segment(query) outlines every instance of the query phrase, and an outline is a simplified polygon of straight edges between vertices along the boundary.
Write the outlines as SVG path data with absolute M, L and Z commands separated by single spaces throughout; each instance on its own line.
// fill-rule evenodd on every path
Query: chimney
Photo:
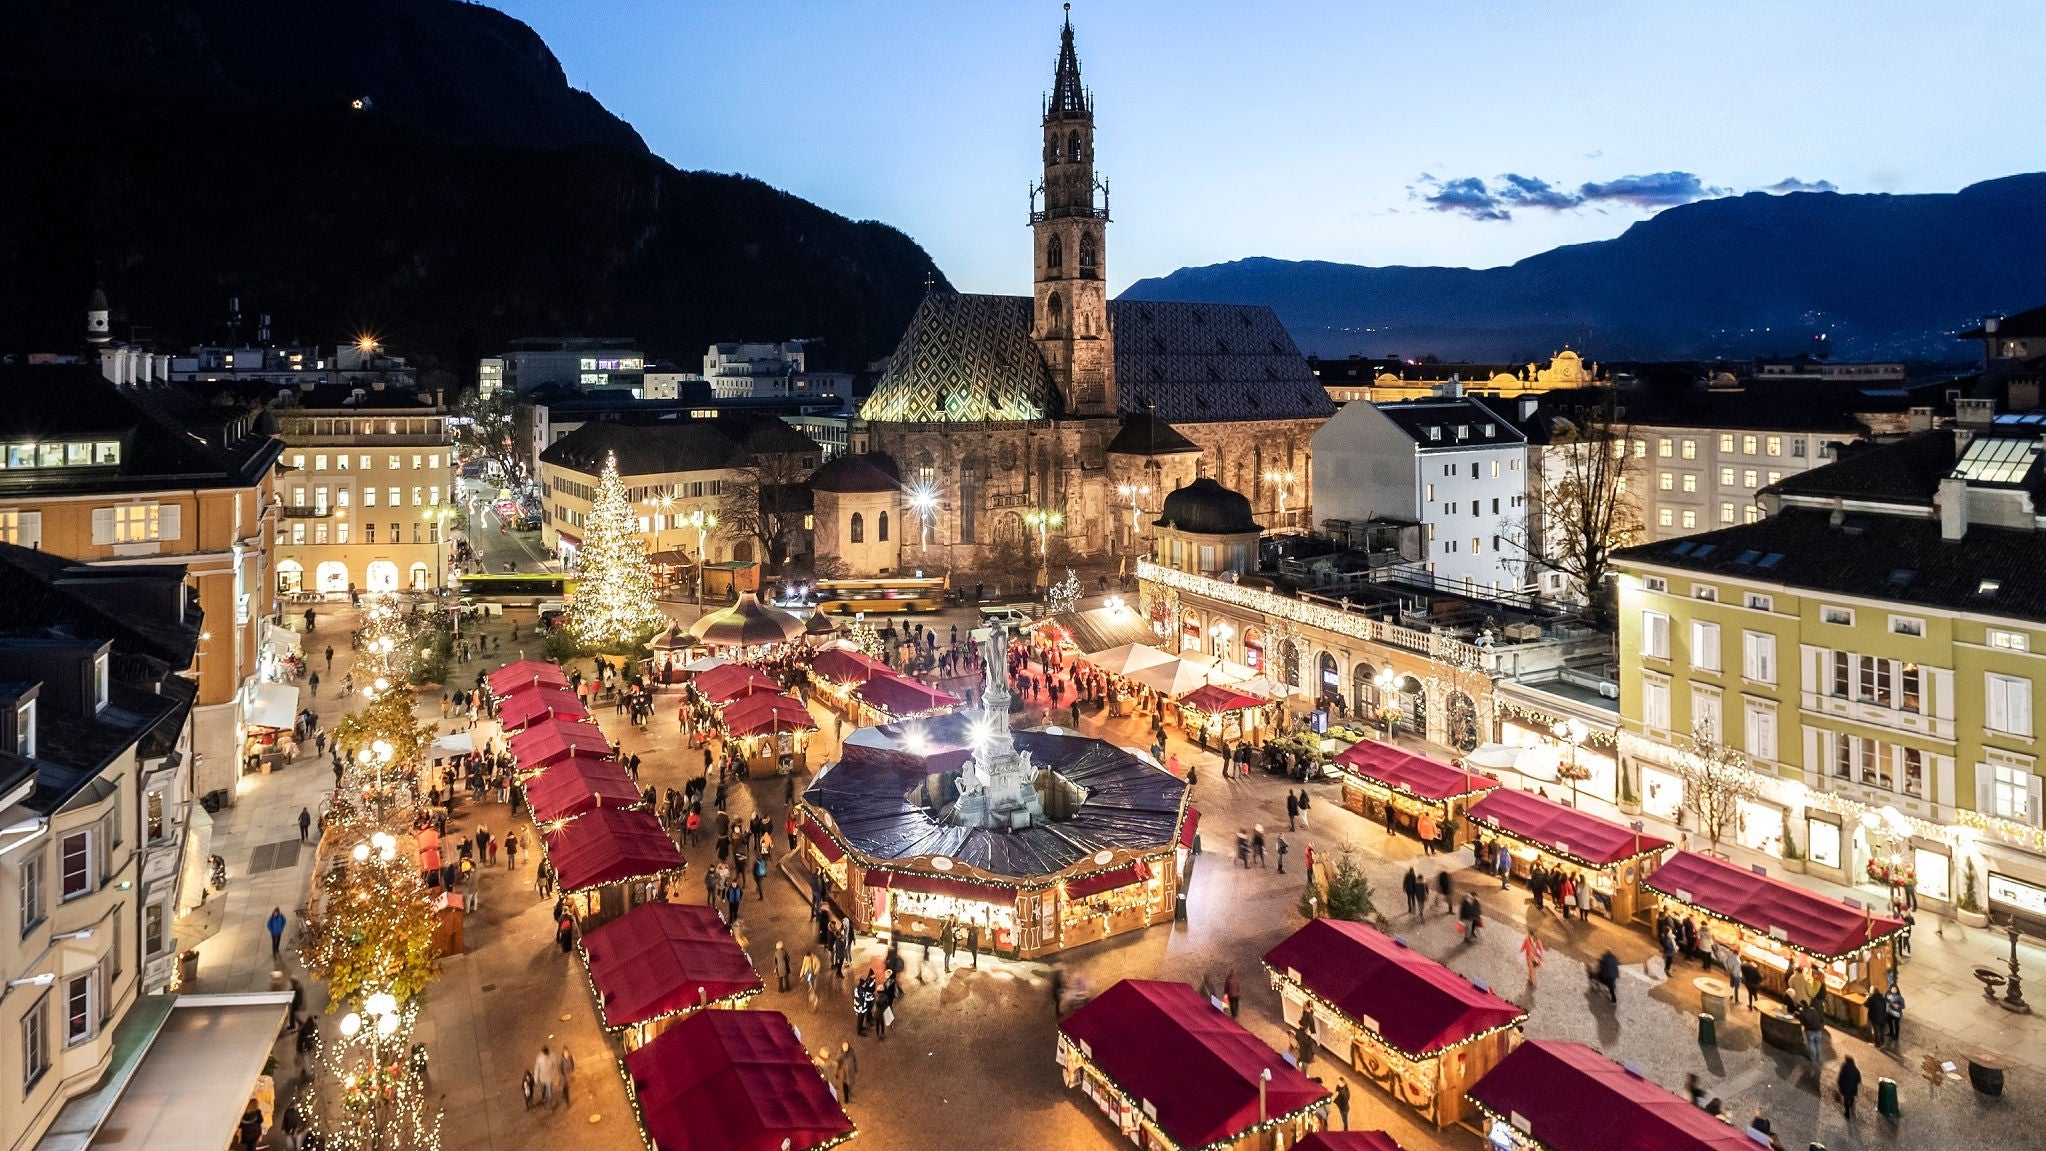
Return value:
M 1987 428 L 1993 424 L 1996 404 L 1993 398 L 1963 398 L 1955 399 L 1955 421 L 1958 426 L 1970 428 Z
M 1940 480 L 1936 502 L 1940 517 L 1942 539 L 1952 541 L 1964 538 L 1968 524 L 1968 496 L 1966 479 L 1957 475 L 1951 475 Z
M 1444 398 L 1458 398 L 1464 396 L 1464 387 L 1459 375 L 1453 374 L 1449 379 L 1437 385 L 1434 390 L 1435 395 Z
M 1908 431 L 1915 433 L 1929 431 L 1933 428 L 1932 408 L 1928 406 L 1914 406 L 1909 411 Z

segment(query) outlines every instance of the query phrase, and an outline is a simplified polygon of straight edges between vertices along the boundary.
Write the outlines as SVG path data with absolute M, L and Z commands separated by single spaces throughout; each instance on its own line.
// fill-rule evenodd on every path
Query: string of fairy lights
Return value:
M 1331 1103 L 1331 1097 L 1327 1095 L 1303 1106 L 1249 1125 L 1218 1140 L 1192 1147 L 1186 1147 L 1173 1140 L 1158 1121 L 1145 1112 L 1143 1102 L 1129 1092 L 1088 1056 L 1079 1050 L 1077 1043 L 1061 1032 L 1058 1042 L 1061 1052 L 1074 1061 L 1079 1072 L 1090 1075 L 1098 1086 L 1115 1097 L 1125 1111 L 1135 1116 L 1140 1124 L 1151 1129 L 1154 1138 L 1146 1146 L 1160 1146 L 1177 1151 L 1219 1151 L 1237 1146 L 1249 1137 L 1274 1132 L 1305 1119 L 1324 1116 Z
M 576 593 L 567 606 L 567 622 L 575 638 L 587 647 L 605 650 L 629 650 L 671 625 L 658 605 L 657 592 L 637 518 L 618 470 L 615 454 L 607 454 L 573 563 L 578 580 Z

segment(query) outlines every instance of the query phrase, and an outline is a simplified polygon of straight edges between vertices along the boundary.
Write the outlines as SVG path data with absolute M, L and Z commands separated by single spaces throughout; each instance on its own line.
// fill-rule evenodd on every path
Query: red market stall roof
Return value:
M 852 694 L 855 698 L 891 716 L 908 718 L 955 707 L 962 702 L 960 698 L 917 681 L 888 673 L 878 672 Z
M 580 816 L 599 808 L 626 808 L 643 803 L 643 794 L 620 763 L 611 759 L 585 759 L 569 758 L 546 768 L 524 783 L 525 799 L 535 821 L 542 825 Z
M 1602 868 L 1644 855 L 1659 853 L 1670 846 L 1669 840 L 1645 834 L 1531 792 L 1502 789 L 1491 792 L 1470 808 L 1467 814 L 1474 823 L 1528 843 L 1550 853 L 1590 868 Z
M 1383 1131 L 1370 1130 L 1366 1131 L 1328 1131 L 1309 1134 L 1294 1145 L 1294 1151 L 1404 1151 L 1391 1135 Z
M 1467 1092 L 1467 1097 L 1499 1121 L 1523 1120 L 1528 1135 L 1549 1151 L 1755 1151 L 1756 1144 L 1740 1131 L 1581 1043 L 1535 1040 L 1522 1043 Z
M 511 736 L 509 746 L 516 763 L 522 771 L 532 771 L 570 757 L 610 758 L 613 754 L 611 743 L 594 723 L 549 720 L 531 726 Z
M 742 737 L 815 730 L 816 722 L 804 704 L 786 695 L 761 693 L 735 700 L 724 708 L 721 718 L 727 732 L 734 737 Z
M 519 690 L 536 686 L 568 687 L 569 677 L 558 665 L 535 660 L 522 659 L 489 673 L 485 679 L 492 694 L 500 697 Z
M 1079 899 L 1144 881 L 1149 878 L 1149 868 L 1140 861 L 1134 861 L 1126 865 L 1094 873 L 1070 880 L 1064 885 L 1069 899 Z
M 1196 837 L 1200 818 L 1200 812 L 1192 807 L 1188 807 L 1182 828 L 1179 843 L 1182 848 L 1191 848 Z
M 719 1011 L 695 1012 L 625 1057 L 626 1080 L 637 1107 L 647 1145 L 654 1151 L 781 1151 L 812 1151 L 844 1142 L 856 1131 L 786 1018 L 779 1011 Z
M 705 699 L 713 703 L 726 703 L 754 693 L 778 693 L 782 690 L 777 683 L 754 668 L 743 664 L 727 664 L 698 674 L 691 683 Z
M 575 694 L 564 689 L 548 687 L 518 691 L 501 700 L 497 716 L 501 727 L 508 732 L 515 732 L 547 719 L 578 721 L 588 719 L 588 711 Z
M 582 936 L 581 946 L 604 1027 L 615 1029 L 673 1015 L 696 1007 L 741 1001 L 765 988 L 747 954 L 724 927 L 716 912 L 706 905 L 655 902 L 642 905 Z
M 953 898 L 980 902 L 1011 903 L 1015 896 L 1015 887 L 979 883 L 962 879 L 953 879 L 916 872 L 870 869 L 865 872 L 863 885 L 867 887 L 948 896 Z
M 1264 955 L 1264 963 L 1273 973 L 1295 981 L 1317 999 L 1372 1032 L 1410 1059 L 1424 1058 L 1525 1020 L 1528 1012 L 1367 924 L 1315 918 Z
M 837 683 L 864 683 L 875 675 L 888 672 L 887 664 L 855 649 L 840 647 L 832 647 L 818 652 L 811 662 L 811 675 Z
M 1270 701 L 1215 684 L 1208 684 L 1184 695 L 1176 701 L 1181 706 L 1212 715 L 1255 709 L 1264 705 Z
M 1335 758 L 1338 767 L 1397 792 L 1430 802 L 1441 802 L 1495 789 L 1501 786 L 1496 779 L 1408 752 L 1389 744 L 1367 740 L 1354 745 Z
M 813 819 L 806 816 L 799 824 L 805 836 L 815 843 L 828 862 L 836 862 L 845 856 L 844 849 L 834 840 L 832 836 L 816 823 Z
M 1136 1106 L 1150 1105 L 1163 1132 L 1181 1148 L 1201 1148 L 1233 1139 L 1259 1124 L 1259 1074 L 1269 1068 L 1272 1078 L 1266 1089 L 1266 1115 L 1278 1120 L 1326 1103 L 1330 1094 L 1191 987 L 1173 982 L 1122 980 L 1060 1022 L 1060 1033 L 1082 1048 L 1082 1054 Z
M 1903 921 L 1869 913 L 1866 909 L 1829 898 L 1783 880 L 1763 875 L 1729 862 L 1691 852 L 1678 852 L 1661 865 L 1644 884 L 1651 890 L 1674 898 L 1707 914 L 1777 938 L 1802 953 L 1829 961 L 1859 952 L 1902 931 Z
M 575 892 L 611 883 L 644 878 L 684 867 L 684 860 L 654 815 L 648 811 L 604 808 L 592 811 L 542 835 L 543 844 L 564 892 Z

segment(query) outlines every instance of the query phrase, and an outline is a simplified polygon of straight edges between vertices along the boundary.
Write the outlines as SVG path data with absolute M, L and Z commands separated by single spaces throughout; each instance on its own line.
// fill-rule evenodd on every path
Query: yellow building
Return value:
M 194 790 L 197 795 L 234 786 L 246 709 L 252 703 L 263 656 L 264 591 L 270 586 L 270 538 L 264 526 L 273 498 L 273 468 L 281 445 L 258 429 L 257 414 L 245 407 L 215 407 L 174 385 L 115 385 L 88 364 L 0 365 L 0 385 L 10 399 L 0 407 L 0 540 L 101 566 L 181 564 L 206 622 L 192 674 L 199 687 L 193 714 Z
M 1964 423 L 1862 451 L 1764 490 L 1760 521 L 1629 549 L 1619 555 L 1623 752 L 1643 809 L 1670 818 L 1682 800 L 1679 749 L 1697 730 L 1744 754 L 1758 778 L 1758 794 L 1742 802 L 1731 838 L 1752 850 L 1780 856 L 1792 842 L 1810 870 L 1841 882 L 1868 882 L 1873 870 L 1909 869 L 1921 900 L 1937 908 L 1960 902 L 1973 867 L 1977 905 L 2046 926 L 2046 841 L 2036 717 L 2046 670 L 2046 545 L 2039 419 L 1963 411 Z
M 1455 381 L 1457 394 L 1498 397 L 1511 397 L 1609 384 L 1609 380 L 1596 363 L 1587 363 L 1579 353 L 1566 347 L 1554 355 L 1546 368 L 1531 362 L 1524 365 L 1425 362 L 1357 357 L 1339 360 L 1313 360 L 1310 367 L 1332 401 L 1340 404 L 1358 401 L 1377 403 L 1431 398 Z
M 286 466 L 279 480 L 280 515 L 274 525 L 275 596 L 289 599 L 439 588 L 446 582 L 446 528 L 456 512 L 448 413 L 439 392 L 373 385 L 304 385 L 282 395 L 273 408 Z

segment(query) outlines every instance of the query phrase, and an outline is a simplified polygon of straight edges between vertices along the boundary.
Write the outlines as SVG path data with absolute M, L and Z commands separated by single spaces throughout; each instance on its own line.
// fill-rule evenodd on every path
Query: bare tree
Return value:
M 1675 767 L 1684 784 L 1683 807 L 1697 817 L 1699 830 L 1704 833 L 1714 854 L 1725 833 L 1737 826 L 1740 801 L 1757 795 L 1756 782 L 1742 753 L 1720 741 L 1717 732 L 1702 726 L 1694 730 L 1688 747 L 1680 751 Z
M 1643 539 L 1643 525 L 1635 499 L 1627 491 L 1629 428 L 1617 423 L 1617 406 L 1611 392 L 1605 392 L 1586 408 L 1552 421 L 1548 445 L 1539 455 L 1539 473 L 1530 476 L 1526 516 L 1503 534 L 1527 558 L 1532 568 L 1563 573 L 1578 586 L 1586 600 L 1602 613 L 1606 608 L 1613 553 Z
M 734 469 L 725 482 L 717 513 L 723 533 L 750 538 L 758 544 L 769 574 L 781 574 L 794 544 L 800 540 L 804 518 L 812 510 L 805 482 L 814 468 L 812 459 L 792 452 L 763 452 L 755 454 L 749 464 Z

